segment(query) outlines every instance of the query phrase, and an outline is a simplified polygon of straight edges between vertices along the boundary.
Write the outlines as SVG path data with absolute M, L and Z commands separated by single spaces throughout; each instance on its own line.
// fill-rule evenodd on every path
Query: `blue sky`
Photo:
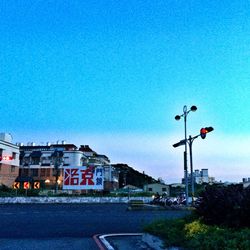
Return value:
M 172 144 L 184 138 L 184 122 L 174 120 L 175 114 L 181 114 L 184 105 L 198 107 L 197 112 L 188 114 L 188 134 L 197 135 L 201 127 L 212 126 L 216 129 L 204 140 L 198 139 L 193 143 L 194 159 L 194 168 L 209 168 L 209 174 L 218 180 L 239 181 L 244 177 L 250 177 L 249 121 L 250 117 L 250 1 L 188 1 L 184 0 L 154 1 L 145 0 L 114 1 L 110 0 L 90 1 L 15 1 L 5 0 L 0 2 L 0 49 L 1 113 L 0 130 L 12 134 L 15 142 L 42 142 L 62 140 L 78 145 L 87 144 L 100 153 L 107 154 L 113 163 L 123 162 L 156 178 L 161 177 L 168 183 L 180 181 L 183 175 L 183 148 L 172 149 Z

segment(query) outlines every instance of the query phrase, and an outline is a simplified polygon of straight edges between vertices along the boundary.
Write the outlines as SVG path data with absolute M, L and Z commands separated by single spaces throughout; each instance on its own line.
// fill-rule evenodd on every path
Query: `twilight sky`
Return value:
M 209 176 L 213 176 L 219 181 L 240 181 L 244 177 L 250 177 L 250 2 L 234 0 L 229 1 L 207 0 L 97 0 L 63 0 L 1 0 L 0 5 L 0 95 L 1 107 L 0 131 L 11 133 L 15 142 L 36 142 L 37 144 L 65 140 L 76 145 L 87 144 L 99 153 L 108 155 L 112 163 L 125 163 L 156 178 L 160 177 L 168 183 L 179 182 L 183 175 L 183 147 L 175 148 L 171 145 L 184 138 L 184 120 L 175 121 L 175 115 L 182 114 L 183 106 L 197 105 L 198 109 L 195 113 L 189 113 L 187 120 L 188 135 L 197 135 L 201 127 L 213 126 L 215 130 L 209 134 L 205 140 L 198 138 L 193 142 L 193 160 L 195 169 L 209 168 Z

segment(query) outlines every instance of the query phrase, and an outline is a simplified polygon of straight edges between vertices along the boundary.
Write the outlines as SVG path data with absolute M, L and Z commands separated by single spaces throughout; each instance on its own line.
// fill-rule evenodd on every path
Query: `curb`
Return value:
M 155 250 L 160 250 L 167 249 L 163 247 L 163 241 L 159 238 L 150 234 L 146 233 L 145 232 L 142 236 L 142 241 L 144 242 Z
M 142 242 L 143 242 L 155 250 L 160 250 L 167 249 L 163 247 L 163 241 L 159 238 L 150 234 L 146 233 L 119 233 L 117 234 L 112 234 L 98 235 L 94 235 L 93 237 L 100 250 L 115 250 L 111 244 L 109 243 L 108 238 L 108 237 L 125 236 L 123 237 L 136 236 L 141 236 L 142 238 Z
M 131 205 L 128 206 L 127 210 L 131 211 L 144 210 L 148 210 L 150 211 L 155 210 L 159 211 L 160 210 L 166 210 L 166 208 L 162 206 L 155 205 L 145 204 L 141 204 L 143 205 L 139 205 L 135 206 Z
M 128 236 L 141 236 L 144 234 L 138 233 L 121 233 L 117 234 L 108 234 L 99 236 L 99 238 L 105 246 L 107 250 L 115 250 L 111 245 L 106 239 L 108 237 L 123 236 L 127 237 Z

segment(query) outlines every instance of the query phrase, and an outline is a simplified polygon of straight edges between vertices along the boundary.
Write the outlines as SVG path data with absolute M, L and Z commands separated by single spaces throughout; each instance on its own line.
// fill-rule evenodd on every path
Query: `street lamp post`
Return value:
M 186 104 L 183 108 L 183 114 L 181 115 L 176 115 L 175 118 L 176 120 L 180 120 L 182 116 L 183 118 L 184 116 L 184 131 L 185 137 L 184 141 L 185 145 L 184 158 L 184 169 L 185 187 L 186 205 L 188 205 L 188 178 L 187 161 L 187 124 L 186 126 L 187 120 L 187 115 L 188 115 L 190 111 L 194 111 L 193 112 L 197 110 L 197 108 L 196 106 L 192 106 L 188 111 Z
M 214 130 L 214 128 L 212 127 L 201 128 L 200 134 L 197 135 L 193 137 L 189 136 L 188 140 L 183 139 L 177 143 L 173 144 L 173 148 L 174 146 L 175 148 L 180 146 L 185 145 L 186 141 L 189 145 L 190 161 L 191 181 L 191 185 L 192 199 L 192 203 L 194 203 L 194 184 L 193 167 L 192 149 L 192 147 L 193 141 L 200 136 L 200 137 L 204 139 L 206 136 L 206 134 Z M 184 157 L 186 157 L 185 155 L 184 153 Z M 202 134 L 203 133 L 205 134 Z
M 196 137 L 191 137 L 191 136 L 190 134 L 188 141 L 189 146 L 190 158 L 190 163 L 191 179 L 191 189 L 192 203 L 194 203 L 194 182 L 193 169 L 193 165 L 192 150 L 192 144 L 195 139 L 199 136 L 201 135 L 194 136 Z

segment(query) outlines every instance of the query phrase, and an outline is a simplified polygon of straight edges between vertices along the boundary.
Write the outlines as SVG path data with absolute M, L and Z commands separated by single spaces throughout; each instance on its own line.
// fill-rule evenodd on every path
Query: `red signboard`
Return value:
M 63 189 L 80 190 L 90 189 L 95 190 L 103 190 L 104 186 L 104 176 L 103 167 L 86 167 L 82 166 L 80 167 L 70 167 L 64 168 L 64 172 Z

